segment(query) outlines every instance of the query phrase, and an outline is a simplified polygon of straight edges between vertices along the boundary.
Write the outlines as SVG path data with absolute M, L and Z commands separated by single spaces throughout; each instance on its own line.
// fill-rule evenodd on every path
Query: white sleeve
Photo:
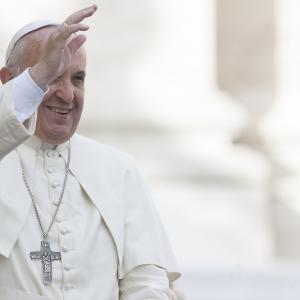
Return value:
M 171 295 L 167 273 L 164 269 L 161 268 L 154 265 L 142 265 L 135 268 L 128 273 L 119 281 L 120 295 L 120 300 L 139 300 L 144 299 L 163 300 L 167 300 L 171 299 Z
M 41 103 L 44 96 L 48 91 L 48 89 L 45 91 L 39 87 L 35 81 L 34 81 L 29 73 L 29 68 L 26 70 L 13 80 L 12 89 L 12 95 L 15 109 L 18 121 L 22 123 L 31 117 Z
M 2 86 L 0 86 L 0 160 L 29 137 L 34 134 L 37 117 L 37 108 L 43 99 L 44 96 L 47 91 L 42 90 L 32 79 L 27 69 L 24 72 L 6 83 Z

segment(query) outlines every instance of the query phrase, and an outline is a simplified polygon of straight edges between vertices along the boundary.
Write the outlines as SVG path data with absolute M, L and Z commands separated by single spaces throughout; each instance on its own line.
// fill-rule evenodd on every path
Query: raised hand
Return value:
M 38 62 L 29 70 L 32 77 L 39 86 L 44 87 L 50 83 L 55 79 L 64 73 L 65 70 L 70 63 L 73 55 L 83 44 L 86 40 L 86 37 L 82 34 L 76 34 L 81 31 L 85 31 L 89 29 L 87 25 L 80 23 L 85 19 L 93 15 L 97 8 L 96 4 L 80 10 L 71 15 L 51 34 Z

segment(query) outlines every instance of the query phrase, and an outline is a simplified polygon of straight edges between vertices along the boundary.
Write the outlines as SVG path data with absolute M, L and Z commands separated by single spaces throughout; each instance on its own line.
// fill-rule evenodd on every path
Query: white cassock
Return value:
M 179 277 L 171 248 L 147 189 L 132 160 L 125 154 L 108 146 L 100 144 L 76 134 L 70 140 L 71 154 L 70 171 L 63 200 L 56 219 L 49 235 L 51 250 L 61 252 L 61 261 L 52 261 L 53 282 L 50 286 L 42 284 L 42 261 L 31 260 L 28 253 L 39 250 L 42 236 L 28 192 L 23 181 L 20 159 L 24 165 L 25 175 L 34 194 L 44 227 L 48 227 L 56 209 L 62 186 L 68 154 L 69 142 L 56 146 L 46 144 L 34 135 L 36 116 L 35 112 L 23 125 L 20 121 L 20 113 L 15 106 L 15 98 L 21 92 L 25 105 L 33 96 L 41 100 L 45 94 L 29 79 L 27 71 L 2 87 L 0 91 L 0 261 L 0 300 L 36 299 L 75 300 L 125 300 L 170 299 L 169 283 Z

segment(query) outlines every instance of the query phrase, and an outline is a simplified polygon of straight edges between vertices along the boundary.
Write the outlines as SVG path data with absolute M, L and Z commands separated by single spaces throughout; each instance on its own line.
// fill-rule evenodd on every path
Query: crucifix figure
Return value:
M 41 250 L 39 251 L 34 252 L 30 252 L 30 258 L 33 260 L 41 259 L 42 260 L 43 272 L 43 283 L 46 284 L 51 284 L 52 282 L 52 261 L 55 260 L 61 260 L 61 253 L 59 252 L 55 252 L 51 251 L 49 242 L 45 240 L 41 242 Z

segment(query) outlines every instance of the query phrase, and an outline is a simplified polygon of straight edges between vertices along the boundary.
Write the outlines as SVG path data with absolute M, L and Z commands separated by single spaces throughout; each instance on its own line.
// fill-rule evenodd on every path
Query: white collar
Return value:
M 51 144 L 44 142 L 38 137 L 35 135 L 33 135 L 25 141 L 24 144 L 28 146 L 33 149 L 33 150 L 38 151 L 41 149 L 57 150 L 59 152 L 64 152 L 64 150 L 68 148 L 69 144 L 69 141 L 56 145 L 55 144 Z

